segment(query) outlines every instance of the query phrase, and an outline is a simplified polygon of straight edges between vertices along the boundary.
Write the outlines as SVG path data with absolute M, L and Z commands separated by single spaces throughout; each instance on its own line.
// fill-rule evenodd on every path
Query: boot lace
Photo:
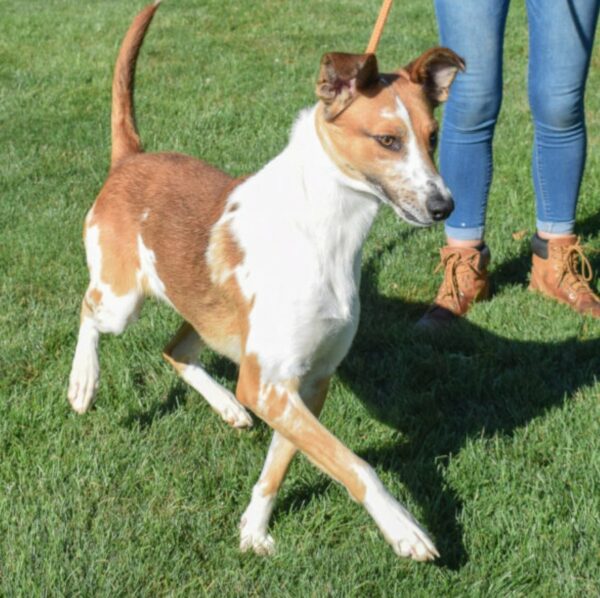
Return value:
M 590 262 L 584 253 L 583 249 L 578 240 L 576 244 L 567 247 L 563 249 L 562 262 L 562 269 L 558 284 L 559 288 L 564 281 L 576 293 L 593 293 L 589 285 L 593 277 L 593 271 Z
M 450 296 L 456 308 L 460 308 L 460 298 L 462 294 L 460 287 L 458 275 L 458 270 L 460 266 L 464 266 L 470 270 L 478 278 L 480 273 L 473 263 L 476 256 L 465 259 L 457 252 L 451 252 L 443 258 L 436 268 L 434 273 L 438 273 L 442 268 L 445 271 L 444 278 L 440 292 L 441 297 Z

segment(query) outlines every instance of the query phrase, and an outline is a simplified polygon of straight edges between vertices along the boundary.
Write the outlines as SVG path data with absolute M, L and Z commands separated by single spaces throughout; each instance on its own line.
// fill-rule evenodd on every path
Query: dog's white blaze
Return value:
M 411 132 L 413 132 L 411 120 L 407 109 L 404 104 L 400 98 L 396 96 L 396 107 L 395 116 L 405 121 Z
M 332 374 L 348 350 L 357 326 L 359 312 L 358 289 L 361 247 L 377 211 L 378 203 L 365 184 L 343 175 L 323 150 L 315 129 L 315 109 L 302 112 L 295 125 L 288 147 L 246 183 L 234 191 L 230 199 L 240 205 L 236 211 L 225 216 L 231 231 L 244 254 L 244 261 L 236 267 L 235 278 L 248 301 L 253 300 L 246 351 L 258 354 L 263 380 L 273 382 L 303 377 L 308 371 L 322 378 Z
M 449 191 L 443 182 L 439 174 L 435 172 L 425 160 L 423 156 L 422 151 L 419 147 L 413 125 L 408 111 L 401 99 L 396 96 L 396 116 L 404 121 L 407 127 L 407 138 L 406 142 L 407 150 L 407 154 L 406 159 L 396 161 L 394 165 L 394 170 L 400 174 L 403 180 L 409 183 L 412 190 L 420 193 L 420 199 L 419 203 L 422 204 L 422 209 L 425 210 L 425 202 L 427 198 L 428 188 L 432 185 L 436 187 L 442 194 L 449 195 Z
M 396 161 L 394 165 L 394 169 L 403 176 L 405 180 L 411 183 L 411 188 L 417 190 L 424 190 L 428 181 L 431 181 L 435 175 L 430 167 L 423 158 L 409 114 L 401 99 L 396 97 L 396 115 L 405 122 L 407 129 L 406 147 L 407 147 L 406 159 Z

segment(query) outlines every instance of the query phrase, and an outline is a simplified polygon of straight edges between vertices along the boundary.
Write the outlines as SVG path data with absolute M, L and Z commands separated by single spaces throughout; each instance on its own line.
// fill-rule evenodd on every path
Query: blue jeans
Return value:
M 538 231 L 568 234 L 574 230 L 575 213 L 586 153 L 586 134 L 583 103 L 585 86 L 600 4 L 600 0 L 526 0 L 529 26 L 529 66 L 528 81 L 529 101 L 534 123 L 534 143 L 532 161 Z M 466 61 L 466 72 L 458 75 L 452 87 L 445 111 L 440 149 L 440 171 L 455 200 L 455 210 L 446 223 L 446 235 L 453 239 L 474 240 L 483 239 L 486 206 L 492 175 L 492 140 L 502 97 L 502 57 L 504 30 L 510 0 L 435 0 L 441 43 L 461 55 Z

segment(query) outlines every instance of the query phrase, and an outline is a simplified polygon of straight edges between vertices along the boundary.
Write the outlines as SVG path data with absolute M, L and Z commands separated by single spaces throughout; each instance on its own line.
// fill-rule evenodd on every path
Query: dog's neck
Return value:
M 342 172 L 329 156 L 317 131 L 316 118 L 317 106 L 301 112 L 294 126 L 287 147 L 252 178 L 248 182 L 248 189 L 254 197 L 251 201 L 256 209 L 269 206 L 269 218 L 274 224 L 280 219 L 291 220 L 306 235 L 319 244 L 343 243 L 344 249 L 352 254 L 359 252 L 371 227 L 380 202 L 364 182 L 351 178 Z
M 244 296 L 253 297 L 265 284 L 265 276 L 278 287 L 279 296 L 290 293 L 289 303 L 295 305 L 293 297 L 304 296 L 309 307 L 319 295 L 327 294 L 326 311 L 333 318 L 356 318 L 356 300 L 360 278 L 361 249 L 378 210 L 379 200 L 367 192 L 359 181 L 354 181 L 342 173 L 325 152 L 316 130 L 314 109 L 301 112 L 294 127 L 288 146 L 261 170 L 238 187 L 230 196 L 229 202 L 235 209 L 225 209 L 222 223 L 228 224 L 244 256 L 244 275 L 238 277 Z

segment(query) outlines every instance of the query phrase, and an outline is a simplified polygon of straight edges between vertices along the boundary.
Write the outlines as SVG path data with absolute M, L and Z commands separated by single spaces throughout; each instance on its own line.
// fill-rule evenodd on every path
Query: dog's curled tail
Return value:
M 136 16 L 127 32 L 121 45 L 115 67 L 112 89 L 111 133 L 112 137 L 111 168 L 115 166 L 118 162 L 129 155 L 142 152 L 141 143 L 136 129 L 133 103 L 135 70 L 137 58 L 147 30 L 161 0 L 157 0 L 152 4 L 147 6 Z

